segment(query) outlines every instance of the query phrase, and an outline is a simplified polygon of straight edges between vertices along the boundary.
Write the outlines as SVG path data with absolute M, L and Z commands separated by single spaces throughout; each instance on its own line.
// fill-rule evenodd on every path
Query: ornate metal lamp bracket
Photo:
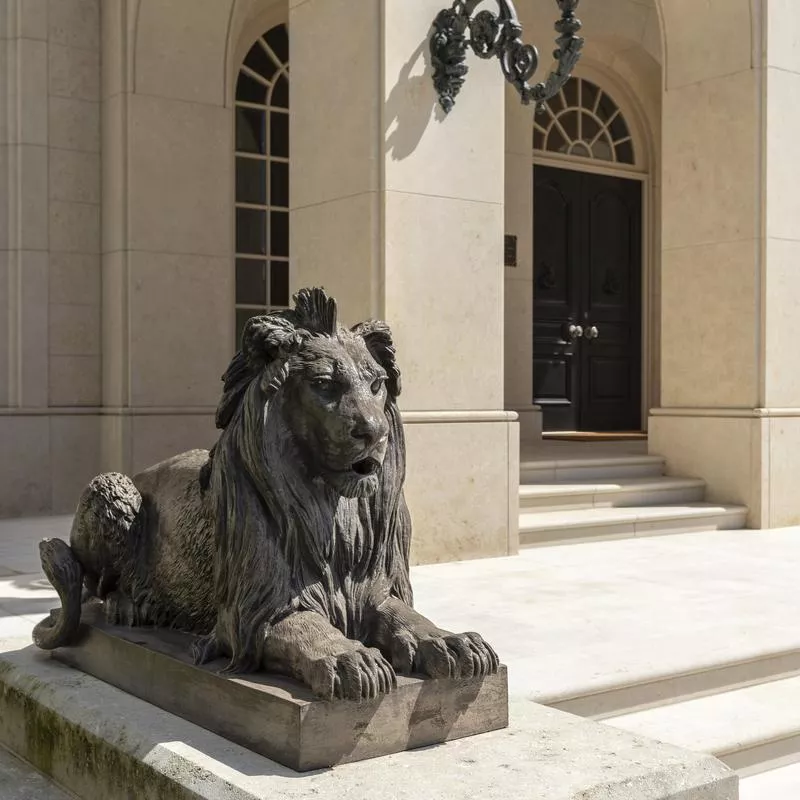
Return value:
M 511 0 L 497 0 L 499 14 L 484 10 L 473 16 L 473 11 L 484 0 L 455 0 L 451 8 L 440 11 L 433 23 L 434 30 L 430 39 L 430 48 L 434 72 L 433 79 L 441 107 L 447 114 L 451 109 L 469 71 L 465 63 L 468 46 L 479 57 L 486 59 L 496 56 L 500 61 L 503 75 L 518 91 L 524 104 L 534 103 L 538 112 L 544 103 L 558 92 L 566 82 L 579 59 L 584 40 L 576 34 L 581 30 L 581 23 L 574 14 L 580 0 L 555 0 L 561 12 L 561 18 L 555 23 L 557 49 L 552 53 L 558 64 L 545 80 L 533 85 L 527 82 L 538 69 L 539 57 L 536 47 L 521 42 L 522 28 Z

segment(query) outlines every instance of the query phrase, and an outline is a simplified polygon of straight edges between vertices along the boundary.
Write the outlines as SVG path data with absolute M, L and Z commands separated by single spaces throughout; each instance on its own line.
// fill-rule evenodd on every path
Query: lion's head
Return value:
M 217 427 L 226 428 L 249 388 L 261 394 L 272 418 L 280 418 L 279 442 L 272 441 L 283 459 L 298 458 L 308 478 L 320 479 L 345 498 L 372 495 L 378 488 L 391 434 L 387 406 L 393 404 L 400 391 L 400 378 L 389 328 L 382 322 L 366 322 L 349 329 L 338 325 L 336 302 L 321 289 L 299 291 L 293 309 L 251 318 L 244 328 L 241 348 L 225 376 L 225 392 L 217 414 Z

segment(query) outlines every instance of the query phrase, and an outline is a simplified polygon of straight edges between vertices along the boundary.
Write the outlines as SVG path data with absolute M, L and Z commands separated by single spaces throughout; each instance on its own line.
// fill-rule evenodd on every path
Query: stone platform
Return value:
M 692 753 L 526 701 L 512 702 L 509 728 L 433 746 L 315 772 L 298 773 L 67 666 L 30 646 L 13 652 L 0 652 L 0 742 L 84 800 L 167 800 L 275 800 L 340 800 L 345 797 L 381 800 L 509 800 L 738 800 L 738 777 L 710 755 Z
M 97 604 L 84 607 L 79 645 L 52 652 L 56 659 L 295 770 L 307 771 L 386 755 L 506 727 L 508 723 L 507 672 L 503 665 L 497 674 L 478 679 L 438 680 L 399 676 L 397 690 L 373 700 L 324 702 L 295 680 L 272 675 L 225 676 L 220 674 L 226 663 L 221 660 L 197 667 L 189 656 L 193 636 L 174 631 L 107 626 Z

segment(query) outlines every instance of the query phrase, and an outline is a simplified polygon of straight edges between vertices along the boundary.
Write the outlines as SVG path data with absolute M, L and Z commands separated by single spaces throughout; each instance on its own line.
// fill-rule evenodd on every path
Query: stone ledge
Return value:
M 54 660 L 30 647 L 0 655 L 0 741 L 80 797 L 128 800 L 133 786 L 138 800 L 219 800 L 331 800 L 349 797 L 376 800 L 506 800 L 513 797 L 528 800 L 738 800 L 738 777 L 711 756 L 688 752 L 522 700 L 512 703 L 510 728 L 433 747 L 301 775 Z

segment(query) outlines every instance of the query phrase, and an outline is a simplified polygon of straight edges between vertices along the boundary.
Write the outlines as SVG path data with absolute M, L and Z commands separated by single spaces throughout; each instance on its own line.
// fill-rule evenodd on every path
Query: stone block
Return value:
M 67 97 L 51 96 L 49 100 L 49 143 L 51 147 L 96 153 L 100 151 L 100 103 Z
M 55 658 L 297 771 L 307 771 L 377 757 L 502 728 L 508 725 L 507 673 L 504 666 L 496 676 L 457 681 L 399 677 L 397 689 L 386 696 L 361 702 L 320 700 L 301 684 L 288 678 L 263 674 L 232 677 L 219 674 L 225 663 L 221 660 L 201 667 L 193 666 L 189 653 L 194 636 L 176 631 L 121 628 L 104 624 L 99 606 L 85 606 L 81 642 L 76 646 L 53 651 Z

